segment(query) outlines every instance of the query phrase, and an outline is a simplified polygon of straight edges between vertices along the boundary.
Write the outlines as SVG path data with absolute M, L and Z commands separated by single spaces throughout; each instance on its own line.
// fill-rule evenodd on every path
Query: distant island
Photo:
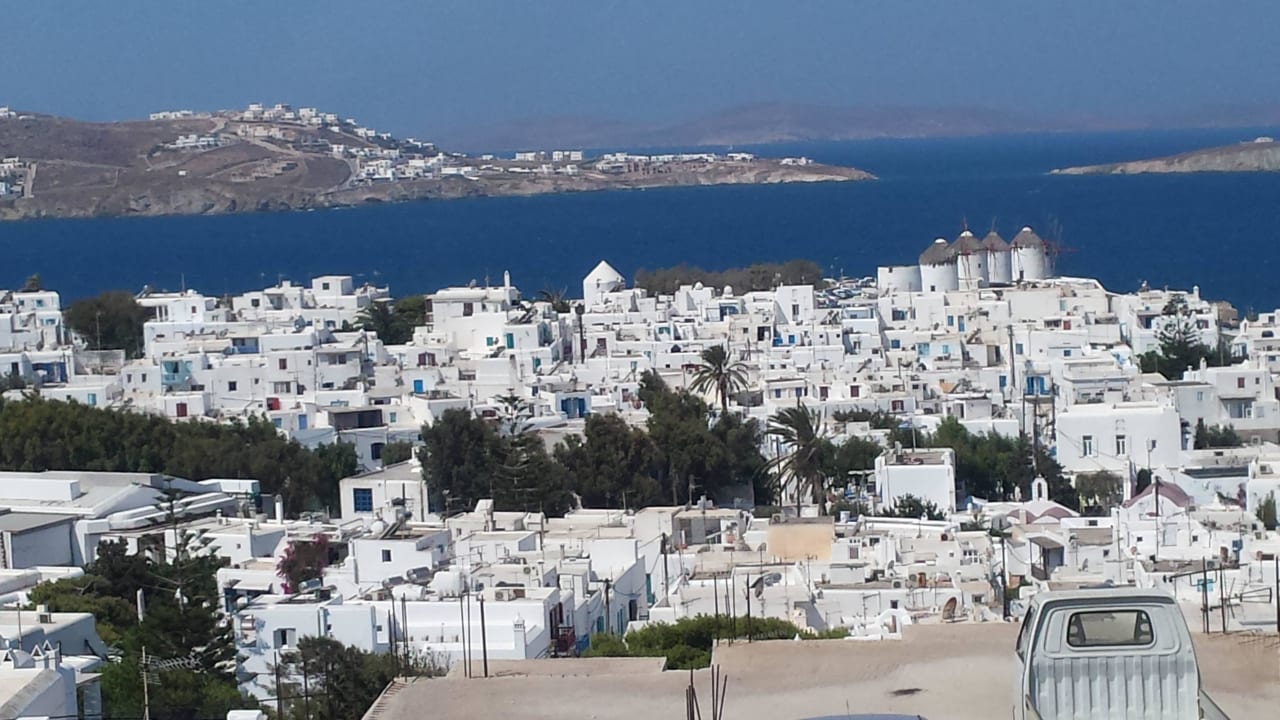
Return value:
M 1153 159 L 1055 169 L 1050 174 L 1065 175 L 1094 175 L 1099 174 L 1122 175 L 1157 173 L 1255 172 L 1280 172 L 1280 143 L 1269 137 L 1259 137 L 1252 141 L 1232 145 L 1199 150 Z
M 704 185 L 793 183 L 873 180 L 874 176 L 859 169 L 824 165 L 803 157 L 767 159 L 747 153 L 584 154 L 583 150 L 531 150 L 500 157 L 490 154 L 470 155 L 438 149 L 432 142 L 397 138 L 314 108 L 251 105 L 244 110 L 201 113 L 185 110 L 157 112 L 144 121 L 94 123 L 0 108 L 0 220 L 121 216 L 186 215 L 327 208 L 402 201 Z

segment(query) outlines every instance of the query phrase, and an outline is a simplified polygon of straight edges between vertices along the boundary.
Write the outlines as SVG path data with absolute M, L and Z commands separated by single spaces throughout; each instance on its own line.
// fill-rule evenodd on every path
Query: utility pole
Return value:
M 284 700 L 281 687 L 280 668 L 280 661 L 279 652 L 275 651 L 274 676 L 277 717 L 284 718 Z M 144 706 L 144 719 L 149 720 L 149 714 Z M 146 688 L 144 679 L 144 704 L 145 706 Z M 145 658 L 145 647 L 143 653 Z
M 750 575 L 747 573 L 744 584 L 745 586 L 746 608 L 747 616 L 747 627 L 748 643 L 751 643 L 753 639 L 752 626 Z
M 1208 581 L 1207 566 L 1207 559 L 1202 558 L 1201 588 L 1202 594 L 1202 613 L 1204 634 L 1209 635 L 1209 611 L 1207 581 Z
M 712 575 L 713 587 L 713 599 L 715 610 L 715 641 L 714 645 L 718 646 L 720 629 L 719 624 L 720 611 L 719 606 L 718 583 L 717 579 L 718 575 Z
M 662 535 L 661 544 L 663 563 L 664 589 L 664 598 L 669 597 L 670 593 L 669 564 L 668 566 L 668 552 L 669 538 L 665 531 Z
M 489 675 L 487 653 L 487 635 L 485 621 L 485 599 L 482 591 L 479 600 L 479 614 L 481 625 L 482 655 L 483 674 L 486 679 Z
M 609 594 L 611 585 L 611 580 L 606 578 L 604 581 L 604 599 L 606 626 L 606 634 L 612 634 L 612 626 Z
M 466 664 L 465 627 L 466 627 L 465 614 L 463 608 L 463 600 L 464 596 L 460 593 L 458 597 L 459 601 L 460 624 L 459 627 L 459 640 L 461 651 L 461 660 L 464 670 L 464 677 L 469 677 L 469 673 Z
M 300 663 L 303 679 L 304 719 L 311 720 L 310 708 L 309 687 L 309 680 L 306 665 L 305 657 L 302 657 Z
M 143 713 L 142 720 L 150 720 L 149 705 L 149 673 L 147 665 L 147 655 L 146 648 L 144 645 L 141 649 L 142 681 L 143 681 Z M 279 676 L 278 658 L 277 657 L 276 672 L 276 686 L 277 704 L 280 705 Z M 279 716 L 283 717 L 282 709 Z
M 1273 555 L 1274 569 L 1275 589 L 1274 598 L 1276 602 L 1276 612 L 1277 632 L 1280 633 L 1280 554 Z

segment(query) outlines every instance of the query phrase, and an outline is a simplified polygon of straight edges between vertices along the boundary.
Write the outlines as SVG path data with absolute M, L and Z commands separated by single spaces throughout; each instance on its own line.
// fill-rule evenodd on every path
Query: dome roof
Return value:
M 942 238 L 937 238 L 932 245 L 925 250 L 919 257 L 919 263 L 923 265 L 941 265 L 954 263 L 956 256 L 955 250 Z
M 1011 244 L 1013 248 L 1045 248 L 1045 242 L 1029 227 L 1023 227 L 1019 233 L 1014 238 Z
M 601 260 L 595 268 L 586 276 L 585 280 L 591 283 L 605 284 L 612 283 L 625 283 L 625 278 L 614 268 L 607 261 Z
M 965 229 L 952 244 L 952 248 L 956 253 L 963 254 L 970 254 L 978 252 L 982 250 L 982 243 L 974 235 L 971 231 Z
M 982 242 L 983 247 L 989 251 L 1000 252 L 1006 251 L 1010 249 L 1009 244 L 994 230 L 986 235 Z

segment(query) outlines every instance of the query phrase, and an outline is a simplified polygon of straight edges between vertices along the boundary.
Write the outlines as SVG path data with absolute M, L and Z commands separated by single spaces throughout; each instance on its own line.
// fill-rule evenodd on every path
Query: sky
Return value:
M 549 117 L 572 116 L 650 123 L 676 122 L 738 105 L 773 101 L 844 106 L 983 106 L 1037 115 L 1069 114 L 1108 117 L 1177 113 L 1208 106 L 1280 102 L 1280 1 L 1244 0 L 1220 3 L 1180 0 L 660 0 L 625 2 L 610 0 L 345 0 L 235 0 L 195 3 L 154 0 L 1 0 L 0 105 L 91 120 L 133 119 L 162 108 L 227 109 L 258 102 L 320 107 L 397 134 L 430 137 L 431 131 Z

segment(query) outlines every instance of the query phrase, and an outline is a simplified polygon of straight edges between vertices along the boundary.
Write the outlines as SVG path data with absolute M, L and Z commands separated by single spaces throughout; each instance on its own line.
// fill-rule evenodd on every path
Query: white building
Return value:
M 944 512 L 952 512 L 957 506 L 957 500 L 954 450 L 947 448 L 922 450 L 889 449 L 876 458 L 874 474 L 879 501 L 887 508 L 892 508 L 902 496 L 910 495 L 935 505 Z

